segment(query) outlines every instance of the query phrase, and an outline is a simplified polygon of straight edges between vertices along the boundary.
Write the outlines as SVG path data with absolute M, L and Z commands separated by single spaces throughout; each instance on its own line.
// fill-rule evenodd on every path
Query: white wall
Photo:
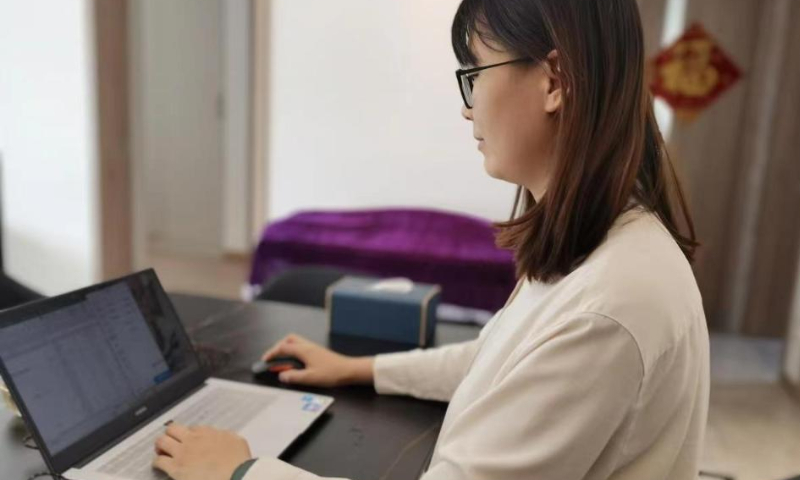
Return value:
M 281 217 L 299 209 L 316 208 L 399 206 L 422 206 L 465 212 L 497 220 L 507 220 L 513 202 L 514 186 L 491 179 L 485 174 L 481 155 L 472 136 L 472 125 L 460 116 L 461 100 L 454 72 L 457 66 L 450 44 L 450 26 L 459 0 L 353 0 L 334 2 L 327 0 L 272 0 L 270 13 L 268 117 L 266 186 L 266 209 L 268 218 Z
M 2 193 L 4 257 L 7 274 L 48 295 L 90 284 L 99 278 L 99 226 L 96 137 L 95 66 L 92 3 L 88 0 L 47 0 L 32 2 L 13 0 L 0 0 L 0 151 L 3 157 Z

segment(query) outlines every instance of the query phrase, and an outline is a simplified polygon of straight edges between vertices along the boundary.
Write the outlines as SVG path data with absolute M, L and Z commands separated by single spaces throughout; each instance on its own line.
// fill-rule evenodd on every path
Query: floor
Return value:
M 744 339 L 735 336 L 714 334 L 711 342 L 712 384 L 705 452 L 702 469 L 728 475 L 738 480 L 780 480 L 800 475 L 800 401 L 793 397 L 780 385 L 779 374 L 782 356 L 782 342 L 774 340 Z
M 154 268 L 165 289 L 170 292 L 195 294 L 230 299 L 241 299 L 243 286 L 247 283 L 250 261 L 243 256 L 229 257 L 191 257 L 151 253 L 147 257 L 144 265 Z
M 800 402 L 790 396 L 780 384 L 779 376 L 783 343 L 774 340 L 744 339 L 735 336 L 715 334 L 711 340 L 712 385 L 705 454 L 701 465 L 703 470 L 732 477 L 736 480 L 781 480 L 800 475 Z M 242 286 L 247 278 L 249 262 L 245 259 L 199 259 L 152 255 L 149 263 L 155 267 L 167 290 L 236 299 L 241 298 Z

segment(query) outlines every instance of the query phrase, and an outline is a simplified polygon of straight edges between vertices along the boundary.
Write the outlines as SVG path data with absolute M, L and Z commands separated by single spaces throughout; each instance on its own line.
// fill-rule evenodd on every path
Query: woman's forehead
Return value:
M 490 40 L 483 38 L 485 37 L 474 32 L 469 39 L 469 48 L 475 57 L 478 64 L 483 64 L 488 63 L 493 59 L 502 57 L 505 53 L 505 49 Z

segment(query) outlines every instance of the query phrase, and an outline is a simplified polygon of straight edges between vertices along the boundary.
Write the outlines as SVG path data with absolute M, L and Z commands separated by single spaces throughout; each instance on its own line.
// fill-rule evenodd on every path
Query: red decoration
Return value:
M 660 53 L 652 60 L 651 69 L 652 79 L 650 87 L 654 95 L 663 99 L 675 110 L 676 115 L 686 118 L 692 118 L 710 105 L 725 91 L 738 81 L 742 75 L 739 69 L 700 24 L 692 24 L 684 34 L 672 45 Z

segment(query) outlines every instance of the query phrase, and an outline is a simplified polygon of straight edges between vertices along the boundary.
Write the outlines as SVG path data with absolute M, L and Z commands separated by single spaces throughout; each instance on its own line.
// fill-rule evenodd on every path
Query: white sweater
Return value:
M 432 459 L 423 480 L 502 480 L 513 479 L 570 480 L 685 480 L 697 478 L 709 396 L 709 352 L 708 335 L 700 296 L 691 269 L 674 240 L 654 215 L 635 210 L 620 216 L 605 241 L 573 273 L 553 284 L 521 281 L 505 307 L 495 315 L 474 341 L 431 349 L 377 356 L 374 369 L 376 390 L 382 394 L 399 394 L 450 402 Z M 263 458 L 249 469 L 244 480 L 309 480 L 321 478 L 276 459 Z

